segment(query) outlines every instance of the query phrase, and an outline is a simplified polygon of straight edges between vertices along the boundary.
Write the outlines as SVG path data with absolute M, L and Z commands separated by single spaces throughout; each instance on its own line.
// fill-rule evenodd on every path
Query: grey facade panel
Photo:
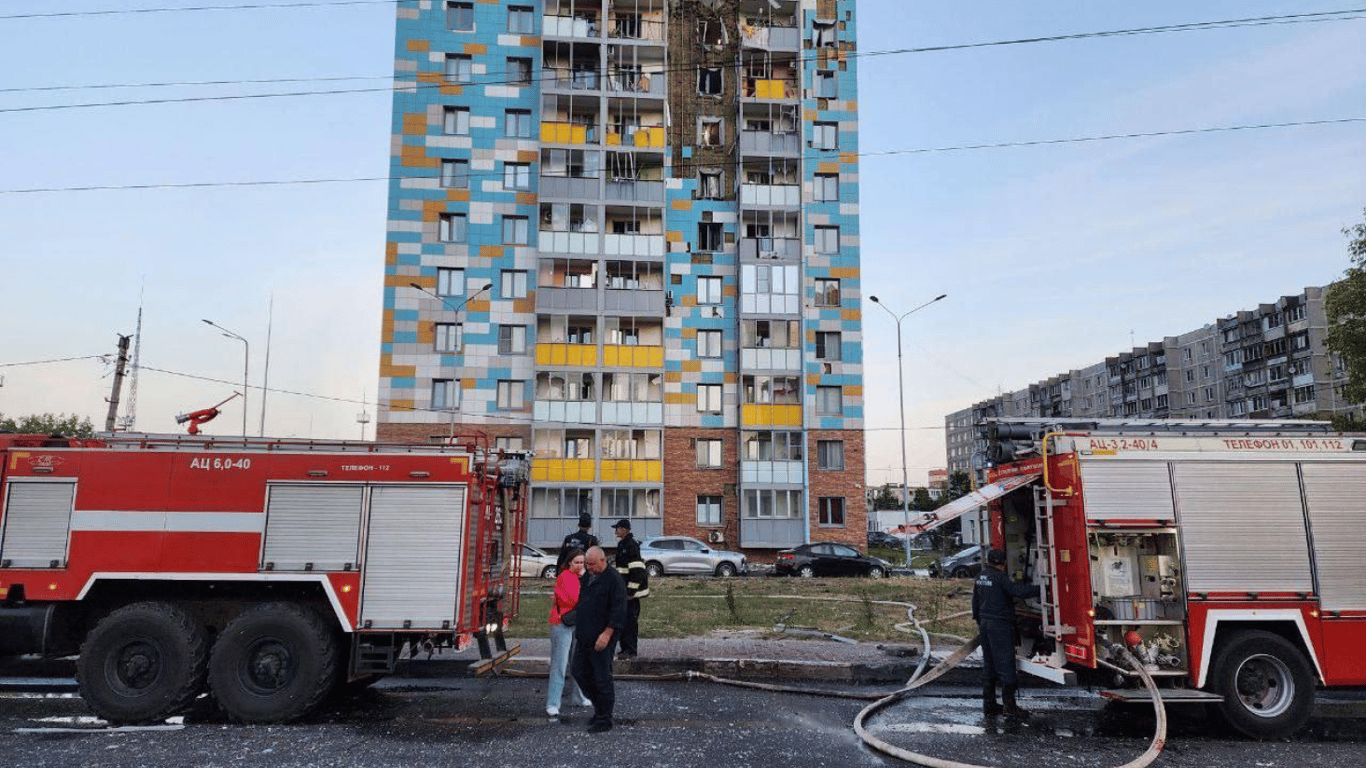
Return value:
M 786 518 L 782 519 L 764 518 L 742 518 L 740 522 L 741 526 L 741 542 L 745 548 L 784 548 L 796 546 L 805 543 L 805 521 L 801 518 Z

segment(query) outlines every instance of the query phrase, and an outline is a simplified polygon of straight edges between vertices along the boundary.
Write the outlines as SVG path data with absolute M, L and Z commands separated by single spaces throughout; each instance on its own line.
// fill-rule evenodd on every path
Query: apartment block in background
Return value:
M 423 2 L 399 4 L 377 438 L 430 442 L 465 427 L 485 430 L 503 447 L 534 450 L 529 542 L 556 547 L 582 511 L 593 514 L 597 536 L 610 544 L 612 521 L 630 518 L 637 539 L 664 533 L 690 535 L 764 559 L 778 549 L 817 539 L 865 545 L 862 346 L 859 271 L 856 26 L 854 0 L 580 0 Z

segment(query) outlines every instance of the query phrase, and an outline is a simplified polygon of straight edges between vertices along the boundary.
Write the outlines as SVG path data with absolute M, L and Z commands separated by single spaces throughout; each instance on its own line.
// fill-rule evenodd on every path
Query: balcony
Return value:
M 747 484 L 786 484 L 799 485 L 804 483 L 806 463 L 802 461 L 741 461 L 741 482 Z
M 800 260 L 802 255 L 802 243 L 798 238 L 762 237 L 760 238 L 743 238 L 740 243 L 740 254 L 742 259 L 751 260 Z
M 769 185 L 753 184 L 741 184 L 741 190 L 740 201 L 742 205 L 755 206 L 788 207 L 801 207 L 801 186 L 796 184 L 773 184 Z
M 608 234 L 603 237 L 603 253 L 610 256 L 620 255 L 625 256 L 650 256 L 663 257 L 665 253 L 665 235 L 615 234 Z
M 662 482 L 662 460 L 613 460 L 605 459 L 601 462 L 602 482 Z
M 641 148 L 662 148 L 666 146 L 666 135 L 664 126 L 642 126 L 627 131 L 625 135 L 612 131 L 608 131 L 606 143 L 609 146 L 621 146 Z
M 778 349 L 746 348 L 741 350 L 741 364 L 743 369 L 747 371 L 802 371 L 802 351 L 798 349 Z
M 664 348 L 660 346 L 609 345 L 603 346 L 603 363 L 604 367 L 639 368 L 657 369 L 664 367 Z
M 592 344 L 573 344 L 545 343 L 536 345 L 536 365 L 541 366 L 570 366 L 589 367 L 597 365 L 597 346 Z
M 800 49 L 802 41 L 800 30 L 795 26 L 779 26 L 751 25 L 743 21 L 740 25 L 740 34 L 742 46 L 747 49 L 756 50 L 779 51 L 796 51 Z
M 599 37 L 598 16 L 589 14 L 577 15 L 543 15 L 542 36 L 548 38 L 553 37 L 577 39 L 593 39 Z
M 605 402 L 601 404 L 602 422 L 608 424 L 659 425 L 663 424 L 663 404 L 655 402 Z
M 614 179 L 607 181 L 605 199 L 610 202 L 635 203 L 650 203 L 662 205 L 665 201 L 665 183 L 661 181 L 656 181 L 621 179 Z
M 607 79 L 607 88 L 612 95 L 619 95 L 650 96 L 662 98 L 666 95 L 666 80 L 663 73 L 643 73 L 627 71 L 611 71 Z
M 543 86 L 548 90 L 554 91 L 595 92 L 602 89 L 602 79 L 596 69 L 547 65 L 543 69 Z
M 802 423 L 802 407 L 798 405 L 743 404 L 741 416 L 742 425 L 757 427 L 786 426 L 800 427 Z
M 594 482 L 596 478 L 596 461 L 589 459 L 532 458 L 531 478 L 533 482 Z
M 795 132 L 777 133 L 763 131 L 741 131 L 740 136 L 740 148 L 742 152 L 766 154 L 798 154 L 801 150 L 800 135 Z
M 780 79 L 745 78 L 742 98 L 762 100 L 794 100 L 800 97 L 800 89 L 796 80 Z
M 590 401 L 566 401 L 536 400 L 533 405 L 533 415 L 535 420 L 539 422 L 556 422 L 580 424 L 592 424 L 597 423 L 597 403 Z
M 644 43 L 661 44 L 665 41 L 667 28 L 665 22 L 651 19 L 646 19 L 634 14 L 615 15 L 611 20 L 608 29 L 608 37 L 615 41 L 638 41 Z
M 587 144 L 596 145 L 598 142 L 596 126 L 587 124 L 564 122 L 541 122 L 541 141 L 551 143 L 574 144 L 582 145 Z

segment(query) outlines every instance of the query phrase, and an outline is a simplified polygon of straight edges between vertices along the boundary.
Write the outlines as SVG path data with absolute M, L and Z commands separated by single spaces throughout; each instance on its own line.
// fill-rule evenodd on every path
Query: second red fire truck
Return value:
M 502 631 L 517 607 L 516 568 L 509 566 L 525 532 L 528 468 L 526 456 L 493 452 L 482 434 L 434 445 L 134 436 L 95 440 L 0 434 L 0 654 L 78 655 L 80 693 L 95 713 L 115 723 L 150 723 L 182 712 L 203 692 L 239 722 L 282 722 L 304 716 L 340 685 L 362 683 L 391 672 L 400 658 L 418 651 L 476 643 L 490 664 L 508 655 Z

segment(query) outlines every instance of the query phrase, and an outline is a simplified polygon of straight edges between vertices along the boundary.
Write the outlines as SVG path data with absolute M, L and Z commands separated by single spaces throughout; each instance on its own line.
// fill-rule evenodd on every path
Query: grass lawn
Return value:
M 640 632 L 644 638 L 677 638 L 707 635 L 714 630 L 758 630 L 773 633 L 774 624 L 812 628 L 861 641 L 904 642 L 915 636 L 895 630 L 894 625 L 908 621 L 905 606 L 881 604 L 875 601 L 902 601 L 918 605 L 917 616 L 932 631 L 972 637 L 977 631 L 969 615 L 938 622 L 933 620 L 970 609 L 971 582 L 967 580 L 897 577 L 875 580 L 864 578 L 806 579 L 756 576 L 729 579 L 668 577 L 651 580 L 651 595 L 643 602 Z M 513 623 L 513 637 L 547 637 L 551 582 L 547 580 L 524 580 L 518 620 Z

